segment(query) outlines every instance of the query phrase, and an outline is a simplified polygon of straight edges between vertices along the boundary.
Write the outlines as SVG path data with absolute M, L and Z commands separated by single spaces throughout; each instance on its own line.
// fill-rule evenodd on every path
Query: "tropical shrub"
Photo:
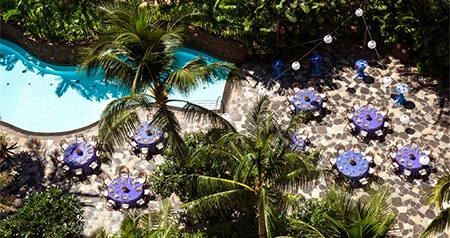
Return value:
M 66 195 L 59 187 L 54 187 L 46 192 L 33 192 L 26 197 L 24 203 L 23 207 L 19 208 L 16 213 L 8 217 L 1 222 L 0 229 L 0 237 L 80 237 L 83 229 L 83 222 L 82 220 L 84 212 L 80 203 L 74 194 Z
M 25 1 L 9 0 L 2 0 L 2 6 L 0 13 L 5 21 L 14 21 L 26 30 L 25 34 L 37 36 L 44 39 L 56 42 L 74 42 L 91 38 L 95 35 L 96 30 L 100 27 L 96 18 L 94 7 L 99 1 L 95 0 L 84 0 L 80 1 L 76 0 L 57 1 L 49 0 L 29 0 Z
M 178 161 L 169 144 L 169 148 L 164 152 L 165 163 L 158 167 L 150 178 L 152 182 L 154 191 L 163 197 L 169 197 L 174 191 L 184 201 L 198 198 L 196 186 L 196 175 L 200 174 L 205 175 L 223 177 L 227 177 L 227 167 L 222 164 L 215 163 L 206 155 L 201 159 L 194 158 L 182 166 L 174 161 Z M 197 132 L 192 132 L 184 134 L 184 141 L 186 145 L 189 156 L 196 153 L 196 152 L 209 145 L 219 138 L 222 133 L 221 129 L 213 128 L 207 133 Z

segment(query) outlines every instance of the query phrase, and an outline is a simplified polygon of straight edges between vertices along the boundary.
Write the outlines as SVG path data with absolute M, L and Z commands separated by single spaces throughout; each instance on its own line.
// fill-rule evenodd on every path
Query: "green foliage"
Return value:
M 198 198 L 198 195 L 196 187 L 196 175 L 203 175 L 223 177 L 227 177 L 227 171 L 228 166 L 224 166 L 224 164 L 218 163 L 206 155 L 202 155 L 194 158 L 182 166 L 174 162 L 178 160 L 176 153 L 174 153 L 170 144 L 168 148 L 164 153 L 165 163 L 159 166 L 150 178 L 152 182 L 154 191 L 164 197 L 169 197 L 174 191 L 184 201 Z M 184 134 L 184 141 L 187 147 L 187 158 L 196 153 L 206 148 L 218 138 L 223 133 L 221 129 L 211 128 L 209 132 L 205 133 L 199 132 L 192 132 Z
M 24 204 L 14 215 L 8 217 L 2 221 L 0 231 L 0 236 L 5 237 L 80 237 L 82 232 L 83 224 L 82 220 L 84 212 L 81 205 L 74 194 L 66 195 L 60 188 L 54 187 L 47 192 L 33 192 L 26 197 Z
M 313 202 L 305 207 L 300 207 L 291 219 L 291 227 L 290 231 L 292 235 L 304 237 L 338 237 L 342 238 L 377 237 L 386 237 L 393 225 L 395 217 L 390 205 L 387 202 L 389 198 L 389 190 L 386 185 L 377 190 L 368 190 L 368 196 L 362 196 L 356 199 L 352 197 L 352 193 L 348 193 L 342 189 L 336 190 L 335 188 L 331 188 L 325 197 L 321 201 L 324 203 L 317 203 Z M 318 209 L 318 211 L 309 211 L 305 209 Z
M 406 44 L 412 47 L 412 53 L 408 62 L 418 67 L 424 73 L 438 77 L 443 80 L 442 82 L 448 86 L 449 70 L 449 15 L 448 10 L 450 6 L 450 2 L 445 0 L 417 0 L 412 5 L 410 1 L 404 0 L 395 1 L 389 0 L 370 0 L 367 5 L 368 24 L 374 27 L 371 31 L 376 33 L 383 39 L 384 43 L 391 43 L 398 42 Z
M 326 225 L 327 221 L 323 214 L 328 213 L 332 209 L 331 205 L 325 200 L 315 200 L 309 199 L 304 203 L 297 207 L 297 208 L 289 218 L 290 226 L 289 231 L 289 235 L 307 237 L 307 233 L 297 227 L 296 224 L 298 220 L 302 221 L 312 226 L 321 231 L 325 231 L 329 229 Z
M 87 39 L 93 37 L 95 32 L 99 27 L 96 14 L 94 11 L 94 4 L 98 1 L 94 0 L 68 0 L 64 1 L 42 0 L 23 0 L 19 1 L 15 0 L 4 0 L 2 3 L 1 13 L 5 21 L 9 20 L 14 21 L 25 28 L 27 35 L 35 35 L 44 39 L 59 42 L 73 42 Z

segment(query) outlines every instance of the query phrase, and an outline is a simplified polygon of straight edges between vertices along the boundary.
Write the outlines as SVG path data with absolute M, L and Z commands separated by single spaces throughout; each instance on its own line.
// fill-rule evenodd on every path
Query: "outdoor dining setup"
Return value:
M 306 111 L 313 112 L 314 116 L 319 116 L 322 109 L 326 103 L 324 101 L 323 95 L 316 90 L 312 85 L 308 85 L 308 87 L 303 89 L 298 86 L 300 85 L 292 85 L 293 92 L 287 96 L 287 100 L 289 104 L 289 109 L 293 112 L 291 113 L 297 114 L 301 111 Z
M 143 121 L 134 132 L 129 134 L 129 142 L 133 149 L 137 150 L 141 155 L 145 157 L 148 155 L 160 154 L 165 145 L 165 140 L 167 137 L 167 133 L 151 124 L 151 120 L 150 116 L 147 121 Z
M 129 170 L 126 166 L 122 166 L 119 171 L 118 177 L 111 179 L 109 175 L 102 175 L 103 185 L 100 189 L 100 194 L 106 200 L 105 206 L 109 209 L 127 209 L 142 206 L 145 204 L 146 200 L 150 194 L 150 190 L 148 187 L 147 178 L 147 174 L 141 171 L 136 177 L 131 177 Z
M 84 176 L 92 174 L 99 169 L 101 164 L 97 154 L 95 146 L 91 143 L 87 142 L 81 134 L 76 140 L 70 144 L 64 139 L 60 141 L 60 145 L 63 152 L 63 154 L 57 158 L 58 160 L 64 163 L 63 170 L 65 172 L 72 172 L 78 176 Z
M 373 154 L 371 153 L 366 154 L 361 151 L 361 147 L 355 144 L 350 150 L 346 150 L 344 146 L 339 146 L 338 151 L 330 160 L 332 167 L 336 169 L 344 176 L 348 178 L 351 182 L 352 187 L 361 187 L 365 186 L 368 182 L 368 177 L 375 173 L 376 166 L 373 160 Z
M 393 169 L 395 173 L 404 177 L 405 179 L 410 180 L 424 178 L 430 173 L 434 166 L 434 163 L 432 157 L 432 147 L 427 147 L 423 148 L 415 141 L 413 141 L 409 144 L 404 144 L 402 140 L 398 140 L 395 145 L 390 151 L 390 156 L 392 160 L 391 169 Z
M 389 110 L 385 107 L 379 109 L 375 106 L 375 102 L 369 101 L 366 105 L 360 106 L 359 101 L 355 101 L 352 108 L 348 109 L 346 116 L 348 120 L 347 128 L 355 135 L 357 135 L 361 140 L 368 139 L 373 139 L 384 136 L 385 130 L 391 128 L 391 124 L 388 116 Z

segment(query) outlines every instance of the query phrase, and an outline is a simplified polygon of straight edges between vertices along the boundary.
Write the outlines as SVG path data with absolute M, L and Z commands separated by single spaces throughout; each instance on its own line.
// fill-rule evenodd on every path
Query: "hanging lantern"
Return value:
M 298 61 L 294 61 L 291 66 L 293 70 L 299 70 L 301 66 L 299 62 Z
M 361 17 L 363 14 L 363 10 L 361 8 L 357 8 L 359 9 L 356 9 L 355 14 L 357 17 Z
M 383 78 L 383 83 L 386 85 L 390 85 L 392 82 L 392 78 L 388 76 Z
M 374 40 L 370 40 L 367 44 L 367 45 L 369 49 L 373 49 L 376 48 L 376 42 Z
M 332 41 L 333 40 L 331 35 L 328 35 L 324 36 L 323 40 L 326 44 L 330 44 Z

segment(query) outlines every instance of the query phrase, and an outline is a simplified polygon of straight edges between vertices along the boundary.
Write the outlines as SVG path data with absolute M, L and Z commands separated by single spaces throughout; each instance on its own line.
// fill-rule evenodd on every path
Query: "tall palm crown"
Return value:
M 268 95 L 259 98 L 255 106 L 249 114 L 247 123 L 248 127 L 247 133 L 230 132 L 221 137 L 218 144 L 211 148 L 205 148 L 205 152 L 209 158 L 231 161 L 230 172 L 232 179 L 211 177 L 202 175 L 198 178 L 199 192 L 205 196 L 201 198 L 184 204 L 194 214 L 204 214 L 219 213 L 228 209 L 238 209 L 244 207 L 255 207 L 257 216 L 259 237 L 272 237 L 275 226 L 275 220 L 277 212 L 291 208 L 300 197 L 296 195 L 285 193 L 290 185 L 294 187 L 318 176 L 320 172 L 315 168 L 318 152 L 309 154 L 292 152 L 288 146 L 288 138 L 283 135 L 297 126 L 302 117 L 301 115 L 294 117 L 284 131 L 278 123 L 276 115 L 271 109 Z
M 104 148 L 112 152 L 115 145 L 121 144 L 128 133 L 136 128 L 139 122 L 135 109 L 138 107 L 155 108 L 154 123 L 158 126 L 166 128 L 170 136 L 169 141 L 182 156 L 184 150 L 180 130 L 180 126 L 173 112 L 169 110 L 167 103 L 174 100 L 169 100 L 167 96 L 172 88 L 184 94 L 188 94 L 202 82 L 208 82 L 222 76 L 227 75 L 230 81 L 240 75 L 240 71 L 231 64 L 226 62 L 219 62 L 208 65 L 203 58 L 197 58 L 187 63 L 179 69 L 174 69 L 175 50 L 182 45 L 183 28 L 180 23 L 184 19 L 197 13 L 180 14 L 179 18 L 175 19 L 171 17 L 161 15 L 155 7 L 135 7 L 123 4 L 101 6 L 104 26 L 98 40 L 84 51 L 84 60 L 82 64 L 82 69 L 86 69 L 89 73 L 98 73 L 100 68 L 104 73 L 105 81 L 119 86 L 130 91 L 129 95 L 113 101 L 104 109 L 99 122 L 99 139 L 103 142 Z M 194 115 L 202 115 L 216 123 L 221 123 L 231 128 L 230 124 L 215 114 L 201 107 L 185 101 L 186 111 Z

